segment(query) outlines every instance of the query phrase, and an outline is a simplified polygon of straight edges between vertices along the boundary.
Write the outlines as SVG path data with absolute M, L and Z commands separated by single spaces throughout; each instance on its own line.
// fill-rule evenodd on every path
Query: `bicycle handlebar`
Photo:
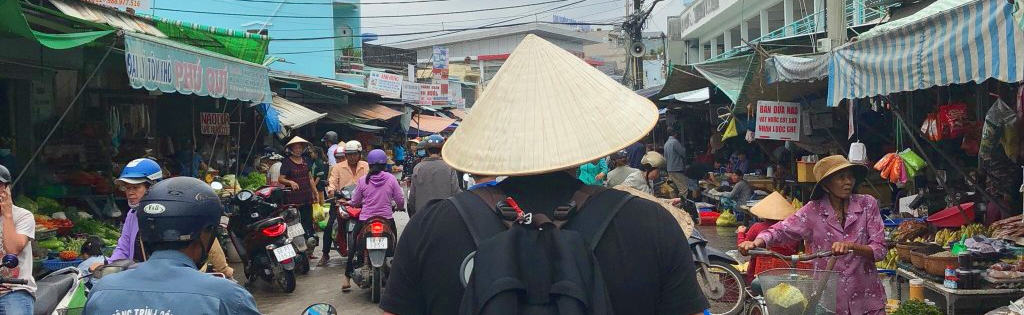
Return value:
M 815 253 L 798 255 L 783 255 L 776 252 L 769 250 L 756 249 L 748 251 L 748 254 L 752 256 L 771 256 L 776 257 L 791 263 L 801 262 L 808 261 L 815 259 L 836 256 L 836 254 L 831 251 L 823 251 Z

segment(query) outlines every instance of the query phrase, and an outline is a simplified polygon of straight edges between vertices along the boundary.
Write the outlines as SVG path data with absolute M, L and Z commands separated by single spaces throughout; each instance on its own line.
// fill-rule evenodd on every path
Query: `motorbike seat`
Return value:
M 34 309 L 34 314 L 38 315 L 47 314 L 51 314 L 58 306 L 65 297 L 74 287 L 77 283 L 77 281 L 81 274 L 77 267 L 68 267 L 54 272 L 37 281 L 36 299 Z
M 265 228 L 275 224 L 284 223 L 284 219 L 280 217 L 272 217 L 267 219 L 266 219 L 250 224 L 248 227 L 249 230 L 261 230 Z

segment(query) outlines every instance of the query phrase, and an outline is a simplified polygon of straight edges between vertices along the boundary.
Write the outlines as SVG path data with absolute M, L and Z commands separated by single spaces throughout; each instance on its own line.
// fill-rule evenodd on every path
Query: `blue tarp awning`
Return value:
M 829 73 L 828 104 L 835 107 L 844 99 L 853 99 L 969 82 L 982 82 L 991 78 L 1006 82 L 1018 82 L 1024 79 L 1024 31 L 1014 25 L 1014 6 L 1004 0 L 975 0 L 887 31 L 870 38 L 848 44 L 835 50 L 830 60 Z

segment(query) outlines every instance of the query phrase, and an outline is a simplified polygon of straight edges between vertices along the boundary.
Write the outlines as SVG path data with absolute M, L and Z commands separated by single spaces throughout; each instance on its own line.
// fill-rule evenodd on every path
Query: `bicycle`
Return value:
M 784 255 L 768 250 L 754 249 L 747 253 L 752 256 L 773 256 L 785 261 L 791 267 L 800 262 L 805 262 L 820 258 L 830 257 L 826 270 L 784 268 L 767 270 L 757 275 L 746 290 L 747 296 L 745 310 L 745 314 L 775 315 L 786 314 L 835 314 L 836 284 L 840 274 L 831 270 L 835 263 L 836 254 L 830 251 L 798 255 Z M 804 301 L 802 305 L 785 301 L 783 297 L 777 297 L 770 301 L 764 293 L 774 289 L 780 290 L 796 290 L 787 292 L 787 297 L 799 296 L 803 298 L 793 300 Z

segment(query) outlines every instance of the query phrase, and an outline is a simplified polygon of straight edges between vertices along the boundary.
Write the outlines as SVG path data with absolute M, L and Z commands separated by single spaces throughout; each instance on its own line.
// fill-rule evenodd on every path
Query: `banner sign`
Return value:
M 421 90 L 421 84 L 413 82 L 403 82 L 402 85 L 401 98 L 404 103 L 415 104 L 419 104 L 420 100 Z
M 437 84 L 421 84 L 421 92 L 420 96 L 419 105 L 447 105 L 447 95 L 442 92 L 441 85 Z
M 377 93 L 386 98 L 399 99 L 402 95 L 402 89 L 403 85 L 402 76 L 388 73 L 372 71 L 369 75 L 367 82 L 367 87 L 370 92 Z
M 462 84 L 456 81 L 449 81 L 448 90 L 449 100 L 451 105 L 459 106 L 458 100 L 463 99 L 462 92 Z
M 449 63 L 448 56 L 449 51 L 447 47 L 441 46 L 433 46 L 433 52 L 432 59 L 433 63 L 432 74 L 435 79 L 447 80 L 448 76 L 449 69 L 448 64 Z
M 799 141 L 800 137 L 800 104 L 788 102 L 758 101 L 757 108 L 755 135 L 755 139 L 763 139 L 793 141 Z
M 142 13 L 141 11 L 152 10 L 152 0 L 83 0 L 86 2 L 104 6 L 116 8 L 120 10 L 125 11 L 130 8 L 137 12 Z
M 224 113 L 200 112 L 201 134 L 208 135 L 219 135 L 226 136 L 230 135 L 230 114 Z
M 267 103 L 272 101 L 267 68 L 240 60 L 233 60 L 168 40 L 130 32 L 125 34 L 125 58 L 127 73 L 132 87 L 138 89 L 144 88 L 151 91 L 176 92 L 187 95 L 191 94 L 257 103 Z

